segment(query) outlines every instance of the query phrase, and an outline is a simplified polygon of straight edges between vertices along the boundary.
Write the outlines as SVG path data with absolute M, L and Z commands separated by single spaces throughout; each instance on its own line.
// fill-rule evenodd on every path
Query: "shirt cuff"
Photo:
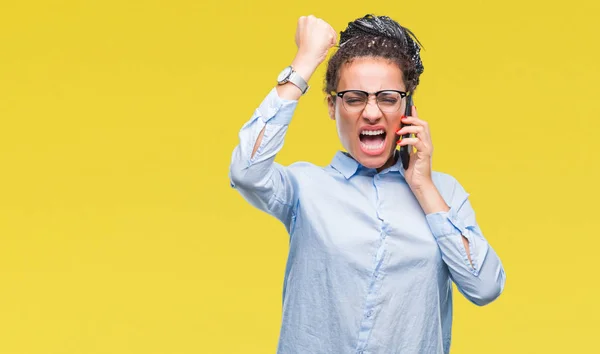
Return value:
M 289 100 L 280 98 L 275 87 L 273 87 L 258 108 L 259 113 L 264 123 L 269 123 L 281 125 L 288 125 L 291 121 L 293 114 L 299 100 Z

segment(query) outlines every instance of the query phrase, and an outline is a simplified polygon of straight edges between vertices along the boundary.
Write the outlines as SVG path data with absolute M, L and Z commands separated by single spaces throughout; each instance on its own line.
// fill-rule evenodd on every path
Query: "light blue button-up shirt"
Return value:
M 485 239 L 478 225 L 466 191 L 451 175 L 433 171 L 432 179 L 451 210 L 426 215 L 406 182 L 400 162 L 380 172 L 363 166 L 345 153 L 337 152 L 329 166 L 321 167 L 303 161 L 285 167 L 273 161 L 283 145 L 285 135 L 298 101 L 281 99 L 273 88 L 239 133 L 239 144 L 233 152 L 229 173 L 230 183 L 251 205 L 279 219 L 289 232 L 289 254 L 284 277 L 282 320 L 277 354 L 298 353 L 448 353 L 450 348 L 452 320 L 452 281 L 467 299 L 480 306 L 490 303 L 501 294 L 506 279 L 500 259 Z M 264 127 L 264 137 L 254 157 L 252 153 L 256 141 Z M 469 261 L 461 236 L 468 238 L 472 265 Z

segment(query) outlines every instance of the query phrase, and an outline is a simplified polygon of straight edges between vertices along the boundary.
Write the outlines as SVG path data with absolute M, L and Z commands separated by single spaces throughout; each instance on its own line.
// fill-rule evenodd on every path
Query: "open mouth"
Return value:
M 386 133 L 384 129 L 380 129 L 376 130 L 362 130 L 359 135 L 360 144 L 361 148 L 365 153 L 373 155 L 374 154 L 378 154 L 382 152 L 385 146 L 386 139 Z

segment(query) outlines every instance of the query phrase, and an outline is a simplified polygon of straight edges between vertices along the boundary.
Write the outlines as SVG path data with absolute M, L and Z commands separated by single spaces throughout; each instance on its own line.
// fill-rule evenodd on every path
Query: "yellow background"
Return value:
M 488 307 L 476 308 L 456 293 L 452 353 L 599 353 L 600 314 L 598 192 L 599 113 L 598 102 L 600 79 L 597 20 L 600 8 L 597 1 L 315 1 L 281 2 L 259 1 L 2 1 L 0 8 L 0 354 L 101 353 L 275 353 L 278 336 L 283 275 L 287 252 L 287 235 L 277 220 L 252 208 L 229 185 L 227 176 L 231 153 L 238 140 L 237 132 L 274 84 L 278 72 L 291 62 L 295 53 L 294 32 L 298 16 L 312 14 L 327 20 L 339 32 L 352 20 L 367 13 L 389 15 L 414 31 L 425 47 L 422 53 L 425 69 L 415 100 L 421 117 L 430 123 L 435 147 L 434 169 L 454 175 L 470 193 L 482 230 L 503 261 L 508 277 L 504 294 Z M 326 165 L 340 146 L 321 93 L 324 64 L 311 80 L 312 90 L 302 98 L 278 161 L 285 164 L 300 160 Z

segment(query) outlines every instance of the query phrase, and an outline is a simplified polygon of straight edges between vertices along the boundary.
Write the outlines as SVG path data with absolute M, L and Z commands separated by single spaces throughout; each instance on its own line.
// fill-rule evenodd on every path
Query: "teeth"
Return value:
M 369 145 L 361 142 L 362 147 L 368 150 L 375 150 L 383 148 L 384 142 L 379 143 L 381 144 L 373 145 Z
M 361 133 L 361 135 L 379 135 L 384 133 L 384 130 L 382 129 L 380 130 L 363 130 Z

